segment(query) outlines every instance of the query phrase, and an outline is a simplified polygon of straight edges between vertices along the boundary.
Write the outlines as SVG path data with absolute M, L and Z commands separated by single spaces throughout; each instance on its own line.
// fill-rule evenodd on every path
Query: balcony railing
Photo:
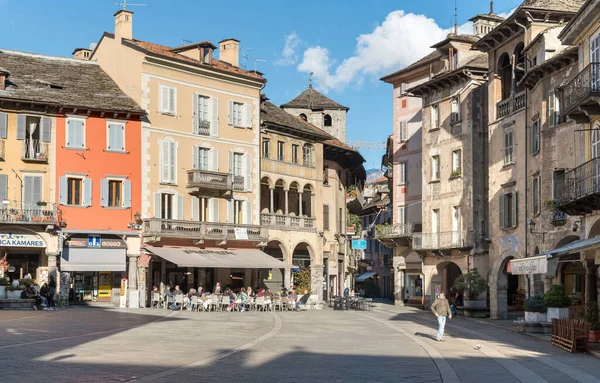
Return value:
M 268 226 L 284 230 L 314 230 L 316 227 L 316 218 L 312 217 L 300 217 L 276 214 L 262 213 L 261 216 L 261 225 Z
M 525 107 L 525 91 L 512 95 L 508 98 L 497 103 L 497 119 L 500 119 Z
M 245 178 L 244 176 L 234 176 L 233 179 L 233 190 L 236 191 L 242 191 L 244 190 Z
M 261 226 L 240 224 L 218 223 L 175 220 L 153 218 L 144 220 L 144 236 L 172 237 L 176 238 L 206 240 L 246 240 L 244 235 L 247 235 L 247 240 L 260 242 L 268 240 L 268 230 Z
M 451 232 L 427 233 L 414 233 L 412 247 L 416 250 L 433 250 L 456 249 L 464 249 L 473 247 L 472 232 L 456 231 L 449 231 Z
M 564 109 L 567 113 L 577 106 L 587 97 L 594 94 L 600 95 L 600 63 L 591 63 L 586 67 L 580 73 L 565 86 L 563 91 L 564 99 Z
M 45 204 L 44 206 L 40 206 L 37 204 L 30 204 L 19 202 L 10 201 L 9 203 L 4 203 L 0 200 L 0 223 L 34 224 L 55 225 L 58 221 L 58 217 L 56 205 L 52 204 Z
M 188 175 L 187 188 L 193 188 L 208 189 L 226 191 L 232 190 L 232 175 L 227 173 L 223 173 L 197 169 L 188 170 Z
M 412 237 L 413 231 L 415 224 L 411 223 L 406 223 L 404 224 L 384 225 L 380 225 L 376 226 L 376 230 L 375 235 L 376 239 L 387 239 L 407 237 Z
M 36 139 L 26 139 L 22 141 L 22 159 L 27 161 L 31 161 L 48 162 L 49 144 Z
M 209 136 L 210 134 L 210 122 L 206 120 L 198 120 L 196 130 L 197 128 L 197 134 L 204 136 Z
M 261 170 L 264 172 L 271 172 L 288 175 L 306 178 L 315 179 L 316 177 L 316 169 L 313 167 L 307 167 L 300 164 L 274 160 L 274 159 L 265 158 L 263 157 L 260 162 L 261 164 Z
M 556 207 L 570 215 L 580 215 L 590 213 L 600 208 L 600 157 L 597 157 L 565 173 L 563 182 L 559 179 L 555 180 L 558 185 L 556 192 Z

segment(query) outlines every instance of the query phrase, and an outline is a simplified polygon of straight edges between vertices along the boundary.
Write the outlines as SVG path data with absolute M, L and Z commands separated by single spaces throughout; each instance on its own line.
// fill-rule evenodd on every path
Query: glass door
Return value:
M 591 87 L 590 91 L 595 92 L 600 91 L 600 32 L 590 38 L 590 77 L 590 87 Z
M 592 182 L 585 182 L 586 186 L 585 187 L 584 194 L 591 192 L 596 192 L 600 190 L 600 159 L 597 160 L 595 159 L 600 158 L 600 126 L 597 125 L 592 131 L 591 144 L 592 146 L 591 151 L 592 157 L 591 170 Z M 583 176 L 586 178 L 590 175 L 587 174 Z

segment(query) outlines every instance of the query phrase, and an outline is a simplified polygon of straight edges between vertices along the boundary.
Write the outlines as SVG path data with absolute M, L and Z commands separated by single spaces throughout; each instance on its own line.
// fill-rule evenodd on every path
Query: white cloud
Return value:
M 298 59 L 298 55 L 296 54 L 296 50 L 301 42 L 299 38 L 295 32 L 293 32 L 285 36 L 285 43 L 280 59 L 276 61 L 276 64 L 284 66 L 287 65 L 292 65 L 296 63 Z
M 375 27 L 372 32 L 358 36 L 355 54 L 345 59 L 336 67 L 336 63 L 328 49 L 321 46 L 314 46 L 307 48 L 297 69 L 303 72 L 312 72 L 318 89 L 324 92 L 343 89 L 351 85 L 358 84 L 366 77 L 377 77 L 399 69 L 411 64 L 431 52 L 430 46 L 444 39 L 451 29 L 443 29 L 433 19 L 420 14 L 406 13 L 402 10 L 390 12 L 383 22 Z M 472 34 L 472 23 L 468 22 L 459 26 L 459 33 Z

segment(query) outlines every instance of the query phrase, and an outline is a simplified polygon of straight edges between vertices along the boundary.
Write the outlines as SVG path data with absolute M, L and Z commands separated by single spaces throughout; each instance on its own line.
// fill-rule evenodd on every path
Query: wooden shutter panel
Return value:
M 199 134 L 199 96 L 196 92 L 193 95 L 193 133 L 195 134 Z
M 161 112 L 168 112 L 168 108 L 169 92 L 168 88 L 165 86 L 161 86 L 160 91 L 160 106 Z
M 199 204 L 199 198 L 196 196 L 191 196 L 191 202 L 192 220 L 195 221 L 199 221 Z
M 329 224 L 329 206 L 327 205 L 323 205 L 323 224 L 324 230 L 329 230 L 330 225 Z
M 234 156 L 234 152 L 230 150 L 229 153 L 228 159 L 229 173 L 232 174 L 233 174 L 233 168 Z
M 211 198 L 208 200 L 209 208 L 209 214 L 208 221 L 211 222 L 219 222 L 219 199 L 217 198 Z
M 132 206 L 132 186 L 131 181 L 127 180 L 123 180 L 123 207 L 126 208 L 131 208 Z
M 88 178 L 84 178 L 82 181 L 83 193 L 83 206 L 84 206 L 88 207 L 92 205 L 92 179 Z
M 161 214 L 162 208 L 162 198 L 161 193 L 155 191 L 154 196 L 154 217 L 157 218 L 162 218 Z
M 554 126 L 555 124 L 554 117 L 555 103 L 554 90 L 549 91 L 548 100 L 548 116 L 549 126 Z
M 17 139 L 20 140 L 24 140 L 26 135 L 26 116 L 24 115 L 19 115 L 21 114 L 17 115 Z
M 4 174 L 0 174 L 0 203 L 4 200 L 8 199 L 8 175 Z
M 245 103 L 247 104 L 244 104 L 244 111 L 245 127 L 248 128 L 252 128 L 253 107 L 251 103 L 249 103 Z
M 244 187 L 246 191 L 252 191 L 252 180 L 253 182 L 252 173 L 252 157 L 250 153 L 248 153 L 244 155 L 245 165 L 244 163 L 245 169 L 243 173 L 244 179 Z
M 184 219 L 184 200 L 183 195 L 179 194 L 177 194 L 177 218 L 175 219 L 182 220 Z
M 42 201 L 42 177 L 40 176 L 39 176 L 30 177 L 33 179 L 33 203 L 36 203 Z
M 244 220 L 244 224 L 248 224 L 248 225 L 252 224 L 252 202 L 250 201 L 244 201 Z
M 176 163 L 177 147 L 177 143 L 175 142 L 170 142 L 170 161 L 169 165 L 170 169 L 170 175 L 169 182 L 175 184 L 176 182 Z
M 68 192 L 68 181 L 67 177 L 59 177 L 59 204 L 64 205 L 66 205 L 68 201 L 67 202 Z
M 518 225 L 518 192 L 514 192 L 512 202 L 513 200 L 512 213 L 512 219 L 511 226 L 515 229 Z
M 76 128 L 75 130 L 76 134 L 76 139 L 77 147 L 83 148 L 85 147 L 85 143 L 84 122 L 81 120 L 76 120 L 74 121 Z
M 193 164 L 192 169 L 200 169 L 199 162 L 199 152 L 200 148 L 197 146 L 193 146 L 192 148 L 192 152 Z
M 107 179 L 102 179 L 101 182 L 101 206 L 104 207 L 108 207 L 109 193 L 109 180 Z
M 168 88 L 169 94 L 169 98 L 168 102 L 169 104 L 168 111 L 173 114 L 176 114 L 176 88 Z
M 234 104 L 232 100 L 228 101 L 228 124 L 232 126 L 234 125 L 234 120 L 233 116 L 234 112 L 233 105 Z
M 165 183 L 169 181 L 169 173 L 170 165 L 169 167 L 170 153 L 169 154 L 170 147 L 170 141 L 161 141 L 161 182 Z
M 227 202 L 227 223 L 234 223 L 234 200 L 232 199 L 228 201 Z
M 51 141 L 51 137 L 52 121 L 49 117 L 42 117 L 41 125 L 42 127 L 42 140 L 45 142 L 49 142 Z
M 218 98 L 212 96 L 211 101 L 211 113 L 210 132 L 211 136 L 216 137 L 218 137 L 219 133 L 219 102 Z
M 6 113 L 0 112 L 0 138 L 7 138 L 8 116 Z
M 504 228 L 506 227 L 505 216 L 504 207 L 505 209 L 505 196 L 504 194 L 500 194 L 499 199 L 499 222 L 500 228 Z

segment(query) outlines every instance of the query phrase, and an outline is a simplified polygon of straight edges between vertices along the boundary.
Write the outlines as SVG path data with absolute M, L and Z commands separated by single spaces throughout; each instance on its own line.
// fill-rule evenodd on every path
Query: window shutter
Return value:
M 184 199 L 183 195 L 179 194 L 176 195 L 177 199 L 177 205 L 176 209 L 177 215 L 176 219 L 181 220 L 185 219 L 184 218 Z
M 244 167 L 245 165 L 245 169 L 243 173 L 245 186 L 244 187 L 246 191 L 252 191 L 252 158 L 250 153 L 248 153 L 244 155 L 245 162 Z
M 25 115 L 19 115 L 21 114 L 17 115 L 17 139 L 20 140 L 24 140 L 26 135 L 26 119 Z
M 169 166 L 170 154 L 169 152 L 170 148 L 170 141 L 161 141 L 161 182 L 165 183 L 169 182 L 169 178 L 170 164 Z
M 195 221 L 199 221 L 199 198 L 196 196 L 192 196 L 191 202 L 192 220 Z
M 211 136 L 216 137 L 218 137 L 219 133 L 219 102 L 218 98 L 212 96 L 211 101 L 211 113 L 210 132 Z
M 234 223 L 234 200 L 232 199 L 227 202 L 227 223 Z
M 108 126 L 108 139 L 107 150 L 116 150 L 114 129 L 114 125 L 110 124 Z
M 407 141 L 408 136 L 407 131 L 407 122 L 405 121 L 401 121 L 400 123 L 400 127 L 401 141 Z
M 518 192 L 514 192 L 513 194 L 512 219 L 511 226 L 515 229 L 518 225 L 518 215 L 517 217 L 518 211 Z
M 0 174 L 0 203 L 4 200 L 8 199 L 8 175 L 4 174 Z
M 229 169 L 229 173 L 232 174 L 233 174 L 233 166 L 234 156 L 234 152 L 230 150 L 229 153 L 228 163 Z
M 132 186 L 131 181 L 127 180 L 123 180 L 123 207 L 126 208 L 131 208 L 132 206 Z
M 40 176 L 39 176 L 30 177 L 33 179 L 33 203 L 36 204 L 41 201 L 43 200 L 42 197 L 42 177 Z
M 199 94 L 195 93 L 193 95 L 193 133 L 195 134 L 199 134 L 199 104 L 200 100 L 199 98 Z
M 244 109 L 245 127 L 248 128 L 252 128 L 253 107 L 253 105 L 249 103 L 245 103 L 247 104 L 244 104 Z
M 549 91 L 548 100 L 548 116 L 549 126 L 554 126 L 555 124 L 554 118 L 555 102 L 554 90 Z
M 192 148 L 193 160 L 192 169 L 200 169 L 199 162 L 199 150 L 200 150 L 198 146 L 193 146 Z
M 233 120 L 234 122 L 234 118 L 233 101 L 229 100 L 231 101 L 228 101 L 228 123 L 231 127 L 232 126 L 234 125 Z
M 176 88 L 168 88 L 169 97 L 168 102 L 168 111 L 173 114 L 176 114 Z
M 157 218 L 163 218 L 161 217 L 162 203 L 162 198 L 161 193 L 157 192 L 155 192 L 154 195 L 154 217 Z
M 64 205 L 68 204 L 67 203 L 68 189 L 68 182 L 67 177 L 59 177 L 59 204 Z
M 330 225 L 329 224 L 329 206 L 327 205 L 323 205 L 323 226 L 324 230 L 329 230 Z
M 33 201 L 33 180 L 31 176 L 24 176 L 23 179 L 23 202 L 24 202 L 26 206 L 30 207 Z
M 161 86 L 160 90 L 161 94 L 160 98 L 161 112 L 168 112 L 168 107 L 169 91 L 167 87 L 165 86 Z
M 210 198 L 208 202 L 209 206 L 209 216 L 208 218 L 209 222 L 219 222 L 219 199 L 217 198 Z
M 6 113 L 0 112 L 0 138 L 7 138 L 7 131 L 8 121 L 7 123 L 8 116 Z
M 81 120 L 74 120 L 75 132 L 76 139 L 75 140 L 76 147 L 83 148 L 85 147 L 84 132 L 84 122 Z
M 500 194 L 499 199 L 499 222 L 500 228 L 504 228 L 506 227 L 505 218 L 505 196 L 504 194 Z
M 48 117 L 42 117 L 42 140 L 45 142 L 50 142 L 51 140 L 51 136 L 52 120 Z
M 101 182 L 101 206 L 104 207 L 108 207 L 109 191 L 109 180 L 107 179 L 102 179 Z
M 82 206 L 88 207 L 92 205 L 92 179 L 90 178 L 85 178 L 82 180 L 83 196 Z
M 177 143 L 175 142 L 170 142 L 170 149 L 169 172 L 170 176 L 169 177 L 169 182 L 174 184 L 175 182 L 176 184 L 176 163 Z
M 244 224 L 248 224 L 248 225 L 252 224 L 252 202 L 250 201 L 244 201 L 244 221 L 243 219 Z
M 219 153 L 218 149 L 211 149 L 209 153 L 209 170 L 214 171 L 219 171 Z

